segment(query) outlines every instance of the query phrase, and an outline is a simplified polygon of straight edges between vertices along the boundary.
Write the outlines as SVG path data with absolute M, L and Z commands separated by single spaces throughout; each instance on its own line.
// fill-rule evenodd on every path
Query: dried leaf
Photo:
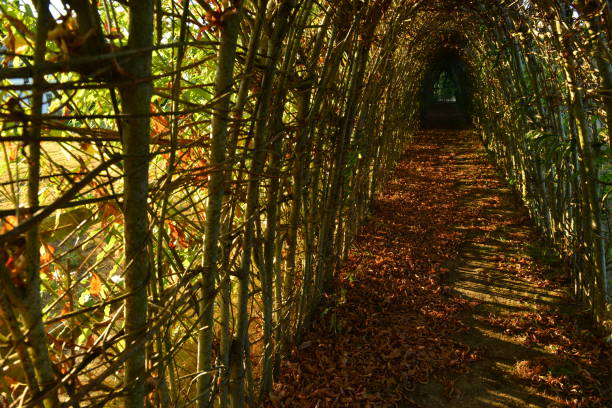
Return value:
M 100 296 L 101 288 L 102 285 L 99 277 L 96 273 L 92 272 L 92 275 L 90 281 L 90 285 L 89 294 L 92 296 L 98 297 Z

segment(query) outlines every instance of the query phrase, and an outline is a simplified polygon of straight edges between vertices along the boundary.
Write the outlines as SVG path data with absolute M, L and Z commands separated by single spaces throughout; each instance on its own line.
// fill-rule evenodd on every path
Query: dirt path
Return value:
M 334 290 L 320 312 L 319 317 L 305 340 L 283 364 L 281 376 L 270 399 L 269 406 L 340 407 L 504 407 L 611 406 L 610 385 L 611 349 L 584 330 L 563 288 L 568 283 L 556 258 L 542 248 L 525 212 L 499 177 L 472 132 L 431 131 L 419 133 L 376 203 L 373 217 L 357 239 Z

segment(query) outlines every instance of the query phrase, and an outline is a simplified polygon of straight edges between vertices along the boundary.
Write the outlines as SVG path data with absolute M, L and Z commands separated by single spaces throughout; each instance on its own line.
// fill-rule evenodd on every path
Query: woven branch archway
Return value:
M 311 313 L 345 254 L 378 189 L 417 126 L 433 79 L 445 60 L 462 90 L 460 100 L 508 179 L 512 180 L 542 232 L 572 265 L 576 290 L 602 325 L 609 324 L 610 274 L 610 135 L 612 74 L 609 44 L 612 22 L 611 6 L 605 1 L 526 1 L 314 0 L 134 1 L 7 1 L 0 9 L 3 14 L 2 131 L 0 264 L 4 383 L 9 406 L 103 406 L 123 399 L 124 406 L 160 405 L 241 406 L 266 394 L 281 356 L 310 323 Z

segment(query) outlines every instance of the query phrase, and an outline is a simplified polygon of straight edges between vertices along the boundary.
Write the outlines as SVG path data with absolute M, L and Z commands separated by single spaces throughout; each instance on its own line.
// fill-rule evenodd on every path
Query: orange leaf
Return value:
M 43 265 L 52 261 L 53 260 L 53 256 L 55 249 L 51 244 L 43 244 L 40 248 L 40 254 L 41 256 L 40 261 L 42 265 Z
M 6 233 L 7 232 L 13 229 L 18 225 L 18 221 L 16 216 L 7 216 L 2 220 L 2 224 L 0 226 L 0 234 Z
M 91 296 L 94 296 L 99 297 L 101 289 L 101 281 L 98 275 L 92 272 L 92 276 L 90 282 L 90 288 L 89 292 Z
M 71 306 L 69 302 L 65 302 L 63 307 L 60 313 L 62 315 L 64 315 L 70 313 L 72 310 Z

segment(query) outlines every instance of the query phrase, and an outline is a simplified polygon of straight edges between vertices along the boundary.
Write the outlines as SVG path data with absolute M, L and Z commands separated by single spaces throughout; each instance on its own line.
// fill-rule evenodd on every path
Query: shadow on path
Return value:
M 485 152 L 471 131 L 426 130 L 418 134 L 376 201 L 372 217 L 356 239 L 332 292 L 328 296 L 310 332 L 283 365 L 280 377 L 270 397 L 270 407 L 416 407 L 427 408 L 608 406 L 611 357 L 609 347 L 588 334 L 582 335 L 576 320 L 559 313 L 561 309 L 574 310 L 563 289 L 566 282 L 560 262 L 540 244 L 525 212 L 488 161 Z

